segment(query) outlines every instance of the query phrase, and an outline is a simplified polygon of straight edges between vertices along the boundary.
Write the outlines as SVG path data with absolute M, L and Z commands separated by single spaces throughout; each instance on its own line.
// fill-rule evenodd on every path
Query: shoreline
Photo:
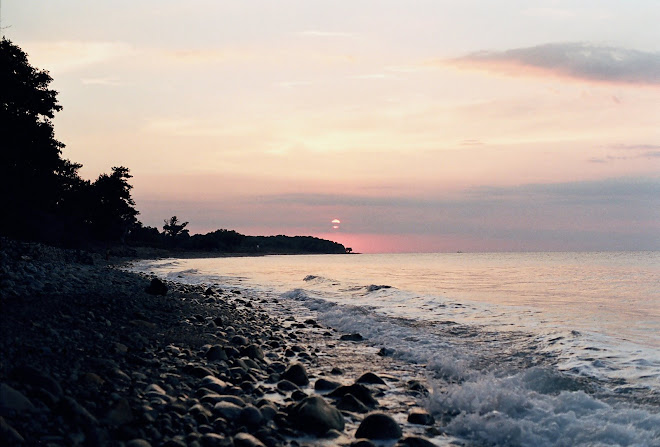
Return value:
M 167 282 L 167 295 L 153 295 L 145 292 L 151 277 L 122 271 L 119 264 L 104 261 L 101 255 L 4 240 L 0 246 L 0 286 L 3 323 L 0 329 L 0 439 L 7 445 L 195 446 L 358 445 L 435 445 L 449 441 L 433 424 L 432 418 L 421 406 L 428 391 L 415 368 L 381 355 L 364 342 L 345 340 L 333 329 L 293 314 L 284 319 L 267 314 L 264 297 L 243 295 L 240 291 L 212 289 Z M 356 431 L 373 441 L 356 440 Z M 381 419 L 366 416 L 372 414 L 386 415 Z M 385 434 L 390 440 L 377 440 Z

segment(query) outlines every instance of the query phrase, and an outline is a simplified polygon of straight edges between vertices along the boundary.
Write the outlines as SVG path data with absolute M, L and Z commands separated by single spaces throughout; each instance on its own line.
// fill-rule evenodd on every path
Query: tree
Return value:
M 133 188 L 127 181 L 131 176 L 128 168 L 121 166 L 112 168 L 112 174 L 101 174 L 95 182 L 91 184 L 91 193 L 89 198 L 90 204 L 89 223 L 95 236 L 99 239 L 109 241 L 123 240 L 133 226 L 137 224 L 136 216 L 140 213 L 134 208 L 135 204 L 129 191 Z
M 172 239 L 176 239 L 183 236 L 184 237 L 189 236 L 189 230 L 185 229 L 189 222 L 180 223 L 177 216 L 173 216 L 168 220 L 164 220 L 163 230 L 166 236 L 170 237 Z
M 29 64 L 26 54 L 9 40 L 3 37 L 0 43 L 0 135 L 2 163 L 0 163 L 0 205 L 5 217 L 0 227 L 3 232 L 14 233 L 41 221 L 55 210 L 62 193 L 61 176 L 71 172 L 74 165 L 61 158 L 61 150 L 65 145 L 55 139 L 52 121 L 54 114 L 62 109 L 57 100 L 57 92 L 48 88 L 52 80 L 47 71 L 36 69 Z

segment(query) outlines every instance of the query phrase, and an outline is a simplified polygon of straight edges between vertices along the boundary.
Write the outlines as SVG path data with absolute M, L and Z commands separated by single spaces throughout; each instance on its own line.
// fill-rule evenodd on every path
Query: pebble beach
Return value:
M 430 414 L 423 409 L 430 390 L 415 369 L 388 356 L 386 350 L 373 349 L 359 333 L 346 334 L 292 314 L 287 317 L 270 315 L 263 307 L 266 297 L 246 296 L 236 289 L 183 285 L 125 271 L 120 267 L 129 259 L 107 258 L 103 254 L 56 248 L 1 239 L 0 248 L 0 444 L 10 446 L 124 446 L 128 447 L 291 446 L 319 445 L 364 446 L 379 445 L 416 446 L 451 445 Z

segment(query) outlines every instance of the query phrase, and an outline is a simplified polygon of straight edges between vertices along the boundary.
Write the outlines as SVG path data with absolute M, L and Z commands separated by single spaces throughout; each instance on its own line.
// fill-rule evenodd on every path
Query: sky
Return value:
M 660 250 L 660 17 L 660 2 L 655 0 L 457 1 L 185 0 L 4 0 L 1 6 L 3 34 L 28 53 L 30 64 L 50 72 L 62 109 L 54 120 L 56 138 L 65 144 L 64 157 L 83 164 L 80 175 L 91 180 L 114 166 L 128 166 L 140 221 L 160 228 L 172 214 L 187 222 L 192 234 L 224 228 L 247 234 L 311 235 L 335 240 L 360 252 Z

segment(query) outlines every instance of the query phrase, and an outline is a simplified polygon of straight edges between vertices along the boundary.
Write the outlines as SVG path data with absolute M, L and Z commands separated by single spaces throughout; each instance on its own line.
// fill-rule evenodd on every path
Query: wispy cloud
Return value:
M 660 53 L 597 45 L 579 42 L 552 43 L 530 47 L 511 49 L 503 51 L 480 51 L 446 62 L 462 67 L 473 68 L 501 72 L 512 75 L 529 74 L 552 74 L 585 80 L 627 84 L 660 85 Z
M 589 162 L 596 163 L 605 163 L 625 160 L 644 159 L 654 159 L 660 157 L 660 145 L 650 144 L 615 144 L 607 147 L 609 149 L 615 151 L 614 154 L 610 154 L 600 157 L 593 157 L 589 159 Z
M 81 81 L 83 85 L 109 86 L 119 86 L 124 84 L 116 77 L 101 77 L 99 78 L 82 78 Z
M 103 63 L 122 57 L 136 54 L 136 49 L 131 45 L 125 42 L 93 41 L 42 41 L 38 42 L 29 42 L 24 46 L 31 57 L 39 61 L 39 64 L 56 73 L 73 71 L 93 65 Z

